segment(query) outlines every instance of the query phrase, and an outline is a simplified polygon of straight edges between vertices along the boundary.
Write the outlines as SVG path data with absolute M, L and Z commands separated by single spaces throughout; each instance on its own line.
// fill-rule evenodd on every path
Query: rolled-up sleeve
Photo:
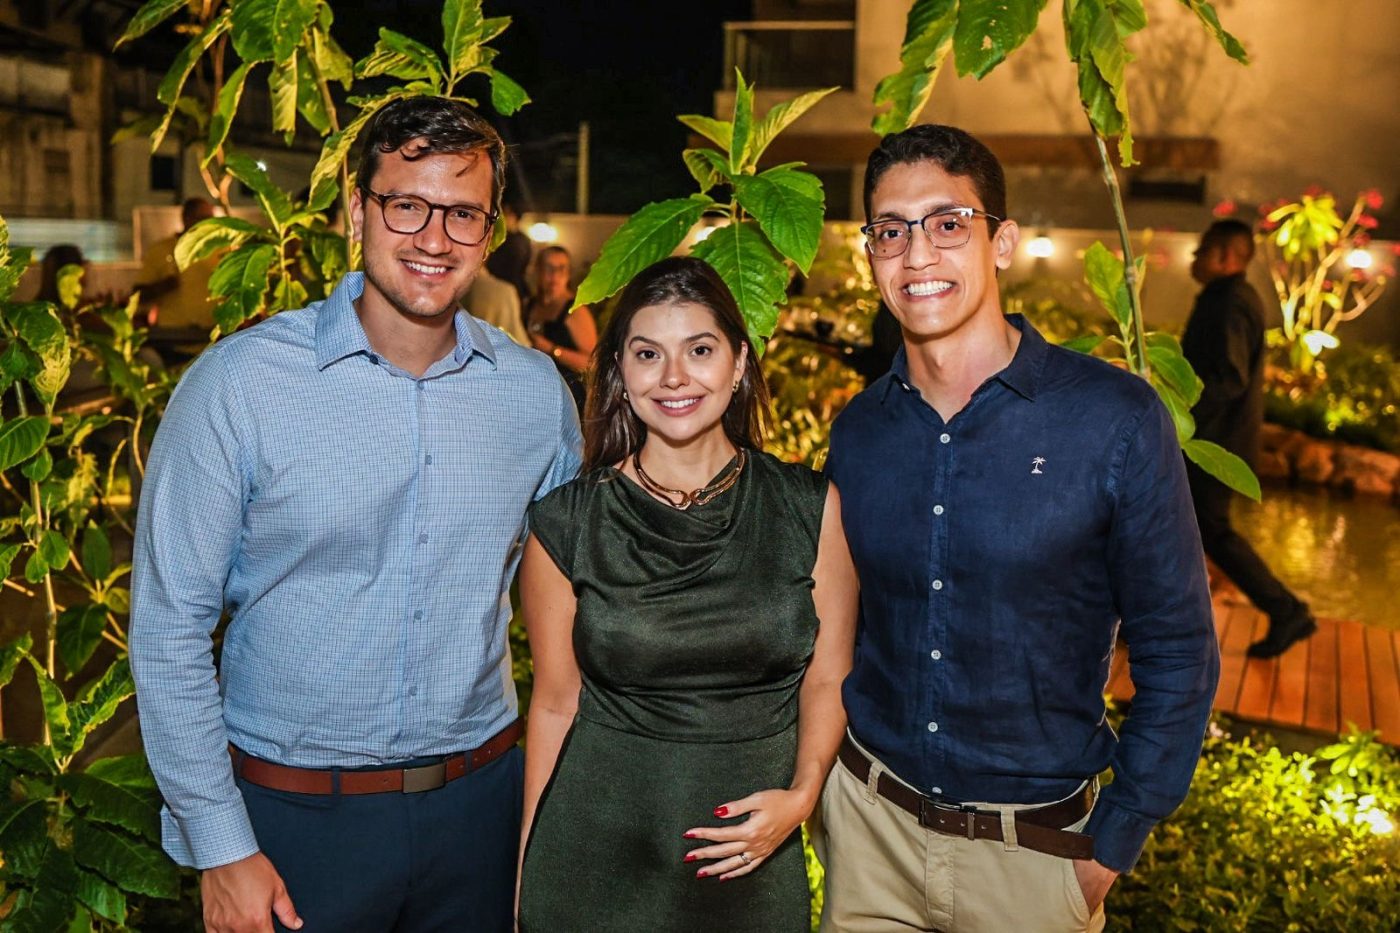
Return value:
M 1154 399 L 1150 409 L 1123 431 L 1113 471 L 1116 505 L 1108 546 L 1110 576 L 1136 693 L 1111 763 L 1114 779 L 1100 798 L 1086 830 L 1095 837 L 1095 859 L 1115 871 L 1132 869 L 1152 828 L 1184 800 L 1197 763 L 1219 676 L 1219 658 L 1203 556 L 1179 445 L 1167 409 Z
M 186 373 L 172 397 L 152 447 L 142 494 L 133 549 L 133 586 L 129 641 L 142 733 L 149 761 L 165 801 L 162 822 L 164 848 L 178 863 L 202 869 L 227 864 L 255 853 L 258 848 L 242 798 L 234 784 L 210 637 L 223 612 L 225 585 L 237 555 L 243 528 L 243 512 L 252 484 L 247 432 L 237 380 L 230 375 L 227 362 L 217 348 L 206 351 Z

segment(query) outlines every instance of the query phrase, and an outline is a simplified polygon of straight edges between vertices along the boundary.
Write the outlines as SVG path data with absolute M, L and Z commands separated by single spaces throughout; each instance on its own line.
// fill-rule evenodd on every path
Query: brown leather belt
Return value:
M 1096 796 L 1094 782 L 1089 781 L 1082 791 L 1067 799 L 1042 807 L 1015 811 L 1016 844 L 1020 846 L 1058 857 L 1089 860 L 1093 858 L 1093 836 L 1067 831 L 1063 827 L 1074 824 L 1090 812 Z M 947 835 L 1003 841 L 1001 817 L 999 812 L 942 802 L 918 793 L 886 772 L 881 772 L 877 784 L 878 794 L 916 817 L 925 828 Z M 840 747 L 838 760 L 861 782 L 869 781 L 871 761 L 847 736 Z
M 503 755 L 516 744 L 523 732 L 520 720 L 516 720 L 475 750 L 449 755 L 441 761 L 420 767 L 363 771 L 331 769 L 306 769 L 282 765 L 249 756 L 240 749 L 230 745 L 234 774 L 257 786 L 280 791 L 317 795 L 356 795 L 392 792 L 415 793 L 433 790 L 484 766 Z

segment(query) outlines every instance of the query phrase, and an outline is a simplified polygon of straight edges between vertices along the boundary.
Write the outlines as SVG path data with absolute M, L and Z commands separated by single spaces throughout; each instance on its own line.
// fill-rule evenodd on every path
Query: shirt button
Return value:
M 425 383 L 421 381 L 417 383 L 417 388 L 420 392 L 425 390 Z
M 943 587 L 943 582 L 940 580 L 934 580 L 931 585 L 932 589 L 936 591 L 940 591 Z
M 418 539 L 418 543 L 422 544 L 426 544 L 428 540 L 428 534 L 420 534 Z
M 380 365 L 380 358 L 376 355 L 371 353 L 368 357 L 369 362 L 374 365 Z
M 934 506 L 932 511 L 935 516 L 941 516 L 944 512 L 944 507 L 940 504 Z
M 932 794 L 937 795 L 941 795 L 942 791 L 941 787 L 936 786 L 931 788 Z
M 408 692 L 409 696 L 416 696 L 418 692 L 418 689 L 416 685 L 409 687 Z
M 416 621 L 421 621 L 423 617 L 423 610 L 416 610 L 413 615 L 413 619 Z
M 930 656 L 934 661 L 940 660 L 942 656 L 940 650 L 936 649 L 931 651 Z
M 425 456 L 425 464 L 430 466 L 433 462 L 433 458 L 431 454 Z
M 950 443 L 951 439 L 950 435 L 948 433 L 944 433 L 940 435 L 939 439 L 941 443 L 946 444 Z
M 935 722 L 929 722 L 927 728 L 930 733 L 936 733 L 938 730 L 938 724 Z

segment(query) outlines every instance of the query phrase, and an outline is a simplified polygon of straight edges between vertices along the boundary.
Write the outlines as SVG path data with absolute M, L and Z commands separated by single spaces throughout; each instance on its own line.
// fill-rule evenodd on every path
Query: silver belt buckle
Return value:
M 446 782 L 446 761 L 433 764 L 403 770 L 403 781 L 402 792 L 406 794 L 425 792 L 441 788 Z
M 965 829 L 966 837 L 970 840 L 976 840 L 976 830 L 975 821 L 978 810 L 970 805 L 945 803 L 923 796 L 920 801 L 920 809 L 919 822 L 923 827 L 938 830 L 940 829 L 936 813 L 963 814 L 965 821 Z

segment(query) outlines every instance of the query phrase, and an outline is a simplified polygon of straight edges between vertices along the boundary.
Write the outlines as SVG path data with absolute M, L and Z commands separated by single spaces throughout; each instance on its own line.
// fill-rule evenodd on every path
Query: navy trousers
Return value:
M 432 791 L 410 794 L 308 795 L 274 791 L 238 780 L 260 848 L 279 872 L 304 923 L 301 933 L 510 933 L 513 927 L 513 899 L 523 791 L 523 752 L 517 747 L 490 764 Z M 279 933 L 287 929 L 273 920 Z

